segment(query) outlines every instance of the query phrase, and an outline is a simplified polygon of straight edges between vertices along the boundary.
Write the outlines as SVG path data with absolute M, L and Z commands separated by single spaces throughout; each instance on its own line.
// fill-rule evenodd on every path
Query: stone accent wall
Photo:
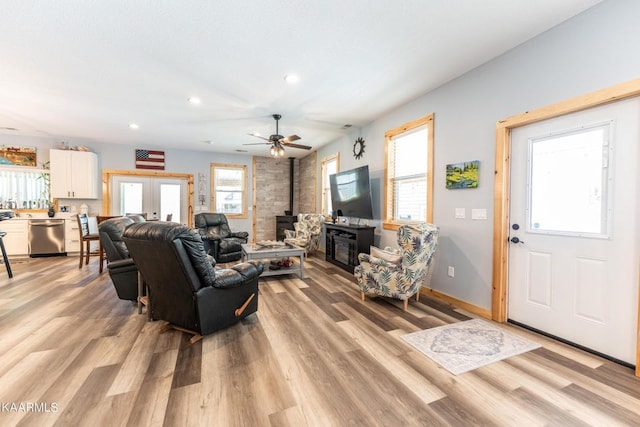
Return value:
M 299 177 L 300 186 L 298 191 L 299 197 L 299 213 L 314 213 L 318 212 L 317 207 L 317 193 L 318 183 L 316 178 L 317 174 L 317 151 L 312 153 L 299 161 L 299 173 L 295 174 Z
M 290 189 L 289 166 L 289 159 L 276 159 L 269 157 L 254 157 L 254 172 L 253 170 L 254 182 L 253 190 L 254 198 L 254 210 L 253 214 L 254 222 L 254 231 L 255 241 L 268 240 L 275 240 L 276 234 L 275 215 L 284 215 L 285 211 L 289 209 L 289 193 Z
M 255 241 L 276 239 L 276 231 L 275 216 L 284 214 L 289 208 L 290 174 L 290 159 L 276 159 L 269 157 L 253 157 L 254 166 L 253 175 L 254 179 L 253 192 L 254 197 L 253 204 L 254 231 Z M 294 158 L 294 187 L 293 214 L 304 213 L 316 213 L 316 196 L 317 192 L 316 183 L 317 154 L 314 152 L 300 160 Z

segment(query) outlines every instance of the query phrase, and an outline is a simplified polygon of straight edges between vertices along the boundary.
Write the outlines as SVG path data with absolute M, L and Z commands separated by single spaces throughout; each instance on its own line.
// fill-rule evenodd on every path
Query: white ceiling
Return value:
M 0 134 L 47 136 L 56 140 L 96 141 L 152 148 L 175 148 L 227 152 L 243 149 L 255 155 L 268 155 L 267 145 L 242 145 L 261 141 L 246 134 L 254 132 L 267 136 L 276 131 L 272 113 L 281 113 L 280 135 L 301 135 L 299 143 L 317 148 L 347 133 L 342 125 L 364 126 L 386 112 L 429 91 L 495 57 L 596 4 L 601 0 L 239 0 L 2 0 L 0 18 Z M 301 79 L 295 86 L 284 82 L 285 74 L 296 73 Z M 305 150 L 289 149 L 285 156 L 307 155 Z M 200 97 L 201 105 L 187 103 L 190 96 Z M 132 121 L 140 125 L 136 131 L 128 128 Z

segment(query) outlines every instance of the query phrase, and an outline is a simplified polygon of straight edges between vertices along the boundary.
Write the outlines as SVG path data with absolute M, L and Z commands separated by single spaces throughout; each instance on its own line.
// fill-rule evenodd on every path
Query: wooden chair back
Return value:
M 86 214 L 81 213 L 77 215 L 78 227 L 80 235 L 80 241 L 85 240 L 85 236 L 86 237 L 90 234 L 88 218 Z
M 83 213 L 79 213 L 77 216 L 78 227 L 80 240 L 80 253 L 79 268 L 82 268 L 83 262 L 87 265 L 89 264 L 91 249 L 91 241 L 99 241 L 99 235 L 96 233 L 91 234 L 89 226 L 89 219 L 87 215 Z M 100 262 L 100 272 L 102 272 L 102 262 Z

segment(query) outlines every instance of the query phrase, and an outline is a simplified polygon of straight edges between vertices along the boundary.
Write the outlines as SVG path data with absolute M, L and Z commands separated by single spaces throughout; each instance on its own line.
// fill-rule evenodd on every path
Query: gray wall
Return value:
M 574 18 L 406 105 L 388 113 L 361 129 L 355 130 L 350 136 L 319 149 L 319 160 L 334 152 L 340 152 L 340 169 L 344 170 L 368 164 L 372 178 L 372 186 L 379 185 L 381 191 L 384 166 L 384 132 L 431 112 L 435 113 L 434 184 L 434 221 L 441 229 L 439 249 L 432 284 L 433 289 L 486 309 L 491 308 L 493 215 L 493 187 L 495 123 L 501 119 L 640 77 L 640 24 L 640 2 L 635 0 L 608 0 Z M 445 164 L 480 159 L 479 187 L 475 189 L 445 190 Z M 376 226 L 376 244 L 396 246 L 395 232 L 380 230 L 381 192 L 374 199 L 377 220 L 371 223 Z M 359 135 L 366 140 L 365 155 L 359 160 L 355 160 L 351 151 L 353 143 Z M 488 220 L 470 220 L 472 208 L 487 208 Z M 467 219 L 454 219 L 454 210 L 465 207 Z M 455 278 L 447 277 L 447 266 L 455 266 Z

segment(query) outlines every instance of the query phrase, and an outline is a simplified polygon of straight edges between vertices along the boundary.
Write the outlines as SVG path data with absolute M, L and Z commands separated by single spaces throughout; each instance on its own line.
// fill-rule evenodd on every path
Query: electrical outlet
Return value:
M 455 270 L 453 266 L 448 266 L 448 276 L 453 278 L 454 276 Z

